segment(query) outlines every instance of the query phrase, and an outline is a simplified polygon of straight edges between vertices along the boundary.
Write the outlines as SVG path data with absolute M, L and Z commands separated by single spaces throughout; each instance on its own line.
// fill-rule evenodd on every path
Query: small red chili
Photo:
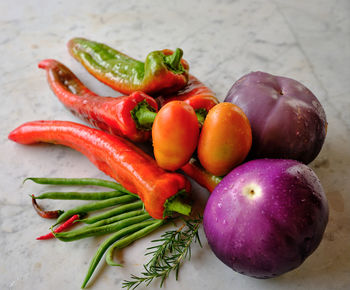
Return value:
M 54 233 L 58 233 L 63 231 L 69 228 L 73 225 L 76 220 L 80 219 L 80 217 L 77 213 L 76 215 L 74 215 L 58 227 L 54 230 Z M 36 238 L 38 240 L 44 240 L 48 239 L 55 238 L 54 234 L 51 232 L 47 234 Z

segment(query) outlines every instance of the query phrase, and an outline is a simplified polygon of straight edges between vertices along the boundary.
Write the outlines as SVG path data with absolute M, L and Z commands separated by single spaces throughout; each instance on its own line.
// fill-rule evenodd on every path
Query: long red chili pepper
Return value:
M 206 86 L 195 77 L 193 75 L 189 75 L 189 80 L 186 86 L 181 90 L 175 93 L 166 95 L 162 95 L 157 98 L 158 103 L 162 106 L 171 101 L 178 100 L 186 102 L 194 108 L 197 114 L 198 119 L 204 121 L 205 116 L 208 111 L 214 106 L 219 103 L 218 99 L 215 96 L 214 92 Z
M 34 199 L 34 195 L 32 195 L 32 203 L 33 207 L 40 217 L 50 219 L 55 219 L 59 217 L 63 212 L 62 210 L 46 211 L 41 208 L 37 203 L 35 197 Z
M 138 113 L 137 112 L 142 106 L 146 106 L 149 111 L 157 112 L 158 107 L 157 102 L 151 97 L 140 91 L 135 92 L 130 95 L 117 98 L 111 97 L 103 97 L 96 94 L 88 89 L 68 68 L 58 61 L 51 59 L 45 59 L 38 64 L 38 67 L 46 70 L 48 82 L 53 92 L 64 105 L 72 112 L 93 125 L 107 132 L 117 135 L 125 137 L 134 142 L 143 142 L 150 138 L 150 130 L 152 126 L 152 122 L 149 124 L 140 124 L 139 120 L 135 117 Z
M 167 211 L 170 210 L 189 213 L 190 207 L 182 203 L 175 197 L 180 193 L 186 193 L 190 192 L 190 183 L 183 175 L 176 173 L 170 173 L 165 171 L 158 166 L 155 160 L 130 142 L 120 137 L 111 135 L 96 129 L 90 128 L 84 125 L 66 121 L 32 121 L 24 124 L 11 132 L 8 137 L 14 141 L 23 144 L 31 144 L 39 142 L 51 143 L 64 145 L 79 151 L 88 157 L 99 169 L 119 182 L 128 190 L 138 195 L 144 203 L 146 209 L 151 216 L 157 219 L 161 219 L 168 214 Z
M 75 221 L 79 219 L 81 217 L 77 214 L 75 215 L 74 215 L 66 221 L 59 226 L 54 230 L 54 233 L 58 233 L 63 231 L 69 228 L 73 225 Z M 53 238 L 55 238 L 54 234 L 51 232 L 45 235 L 40 236 L 35 239 L 39 240 L 45 240 Z

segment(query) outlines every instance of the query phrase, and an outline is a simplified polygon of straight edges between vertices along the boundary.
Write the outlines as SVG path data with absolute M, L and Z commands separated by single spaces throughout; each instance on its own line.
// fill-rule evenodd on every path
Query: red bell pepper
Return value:
M 137 142 L 142 142 L 148 140 L 151 135 L 150 130 L 152 126 L 153 117 L 152 113 L 157 111 L 158 106 L 155 100 L 151 97 L 142 92 L 135 92 L 130 95 L 117 98 L 100 96 L 89 90 L 68 68 L 58 61 L 51 59 L 46 59 L 39 63 L 38 67 L 46 70 L 48 82 L 53 92 L 64 105 L 71 111 L 88 122 L 104 131 L 127 138 L 132 141 Z M 151 114 L 152 118 L 149 123 L 147 120 L 147 111 Z M 142 108 L 145 107 L 144 114 L 142 120 L 140 116 Z
M 90 128 L 84 125 L 66 121 L 32 121 L 24 124 L 11 132 L 8 137 L 14 141 L 23 144 L 31 144 L 39 142 L 51 143 L 64 145 L 79 151 L 88 157 L 92 163 L 96 165 L 102 171 L 116 180 L 129 191 L 138 195 L 144 203 L 145 208 L 152 217 L 158 219 L 162 219 L 168 215 L 170 211 L 175 211 L 186 214 L 190 213 L 190 206 L 182 203 L 178 194 L 186 194 L 190 192 L 190 183 L 183 175 L 176 173 L 170 173 L 165 171 L 159 167 L 154 159 L 130 142 L 120 137 L 111 135 L 96 129 Z

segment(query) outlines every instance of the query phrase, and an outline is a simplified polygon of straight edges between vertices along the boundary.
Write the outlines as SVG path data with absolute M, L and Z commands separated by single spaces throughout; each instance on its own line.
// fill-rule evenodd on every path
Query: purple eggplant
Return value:
M 239 273 L 258 278 L 271 278 L 292 270 L 301 265 L 306 258 L 311 255 L 321 242 L 328 220 L 329 211 L 326 196 L 319 180 L 313 171 L 306 165 L 295 160 L 273 159 L 260 159 L 247 162 L 237 167 L 222 179 L 210 196 L 204 212 L 203 223 L 205 234 L 211 248 L 217 257 L 228 266 Z
M 295 159 L 307 164 L 314 160 L 319 153 L 323 145 L 326 136 L 327 124 L 325 112 L 321 104 L 312 92 L 299 82 L 289 78 L 277 76 L 262 72 L 252 72 L 239 79 L 231 88 L 224 101 L 233 103 L 240 107 L 248 117 L 252 129 L 253 141 L 249 159 L 265 158 Z

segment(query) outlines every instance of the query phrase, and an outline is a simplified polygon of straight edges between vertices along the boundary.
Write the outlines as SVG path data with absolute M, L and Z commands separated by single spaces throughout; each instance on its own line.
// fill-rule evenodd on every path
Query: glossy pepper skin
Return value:
M 167 170 L 173 171 L 178 169 L 189 161 L 197 146 L 199 134 L 199 126 L 197 117 L 193 108 L 183 101 L 172 101 L 163 106 L 157 114 L 152 127 L 152 138 L 155 158 L 159 166 Z
M 201 165 L 195 158 L 191 158 L 189 162 L 180 169 L 188 176 L 194 180 L 200 185 L 205 188 L 211 193 L 220 182 L 222 179 L 221 177 L 214 175 L 205 170 Z
M 206 170 L 215 175 L 220 176 L 226 175 L 230 171 L 236 166 L 245 160 L 248 154 L 252 144 L 252 133 L 249 121 L 247 117 L 239 107 L 231 103 L 223 102 L 213 107 L 209 112 L 203 124 L 198 143 L 197 152 L 198 158 L 201 164 Z
M 102 171 L 116 180 L 129 191 L 138 195 L 144 203 L 145 208 L 152 217 L 158 219 L 164 219 L 165 202 L 181 191 L 190 192 L 190 183 L 183 175 L 176 173 L 170 173 L 165 171 L 157 165 L 154 159 L 130 142 L 120 137 L 111 135 L 96 129 L 72 122 L 66 121 L 32 121 L 24 124 L 14 130 L 9 134 L 8 138 L 13 141 L 23 144 L 31 144 L 41 142 L 65 145 L 74 149 L 82 153 L 89 158 L 91 162 L 95 165 Z
M 194 76 L 190 74 L 188 83 L 183 89 L 175 93 L 171 94 L 165 94 L 158 97 L 157 100 L 161 107 L 170 102 L 175 100 L 179 101 L 183 101 L 192 106 L 196 113 L 201 124 L 202 124 L 206 115 L 210 109 L 219 103 L 218 99 L 215 96 L 214 92 L 206 86 Z
M 152 95 L 175 92 L 183 88 L 188 83 L 188 73 L 189 67 L 186 61 L 182 60 L 182 50 L 177 48 L 174 52 L 170 50 L 154 51 L 148 54 L 144 63 L 134 59 L 104 44 L 81 38 L 73 38 L 68 43 L 68 48 L 71 55 L 77 60 L 97 79 L 116 90 L 124 94 L 129 94 L 136 91 L 142 91 L 148 94 Z
M 131 112 L 136 109 L 141 102 L 147 104 L 148 108 L 156 112 L 158 108 L 156 101 L 151 97 L 142 92 L 137 91 L 130 95 L 117 98 L 100 96 L 91 91 L 63 64 L 53 59 L 45 59 L 38 64 L 38 67 L 46 70 L 48 82 L 53 92 L 64 105 L 72 112 L 91 124 L 106 132 L 124 137 L 135 142 L 143 142 L 149 139 L 151 135 L 150 128 L 143 128 L 138 125 Z

